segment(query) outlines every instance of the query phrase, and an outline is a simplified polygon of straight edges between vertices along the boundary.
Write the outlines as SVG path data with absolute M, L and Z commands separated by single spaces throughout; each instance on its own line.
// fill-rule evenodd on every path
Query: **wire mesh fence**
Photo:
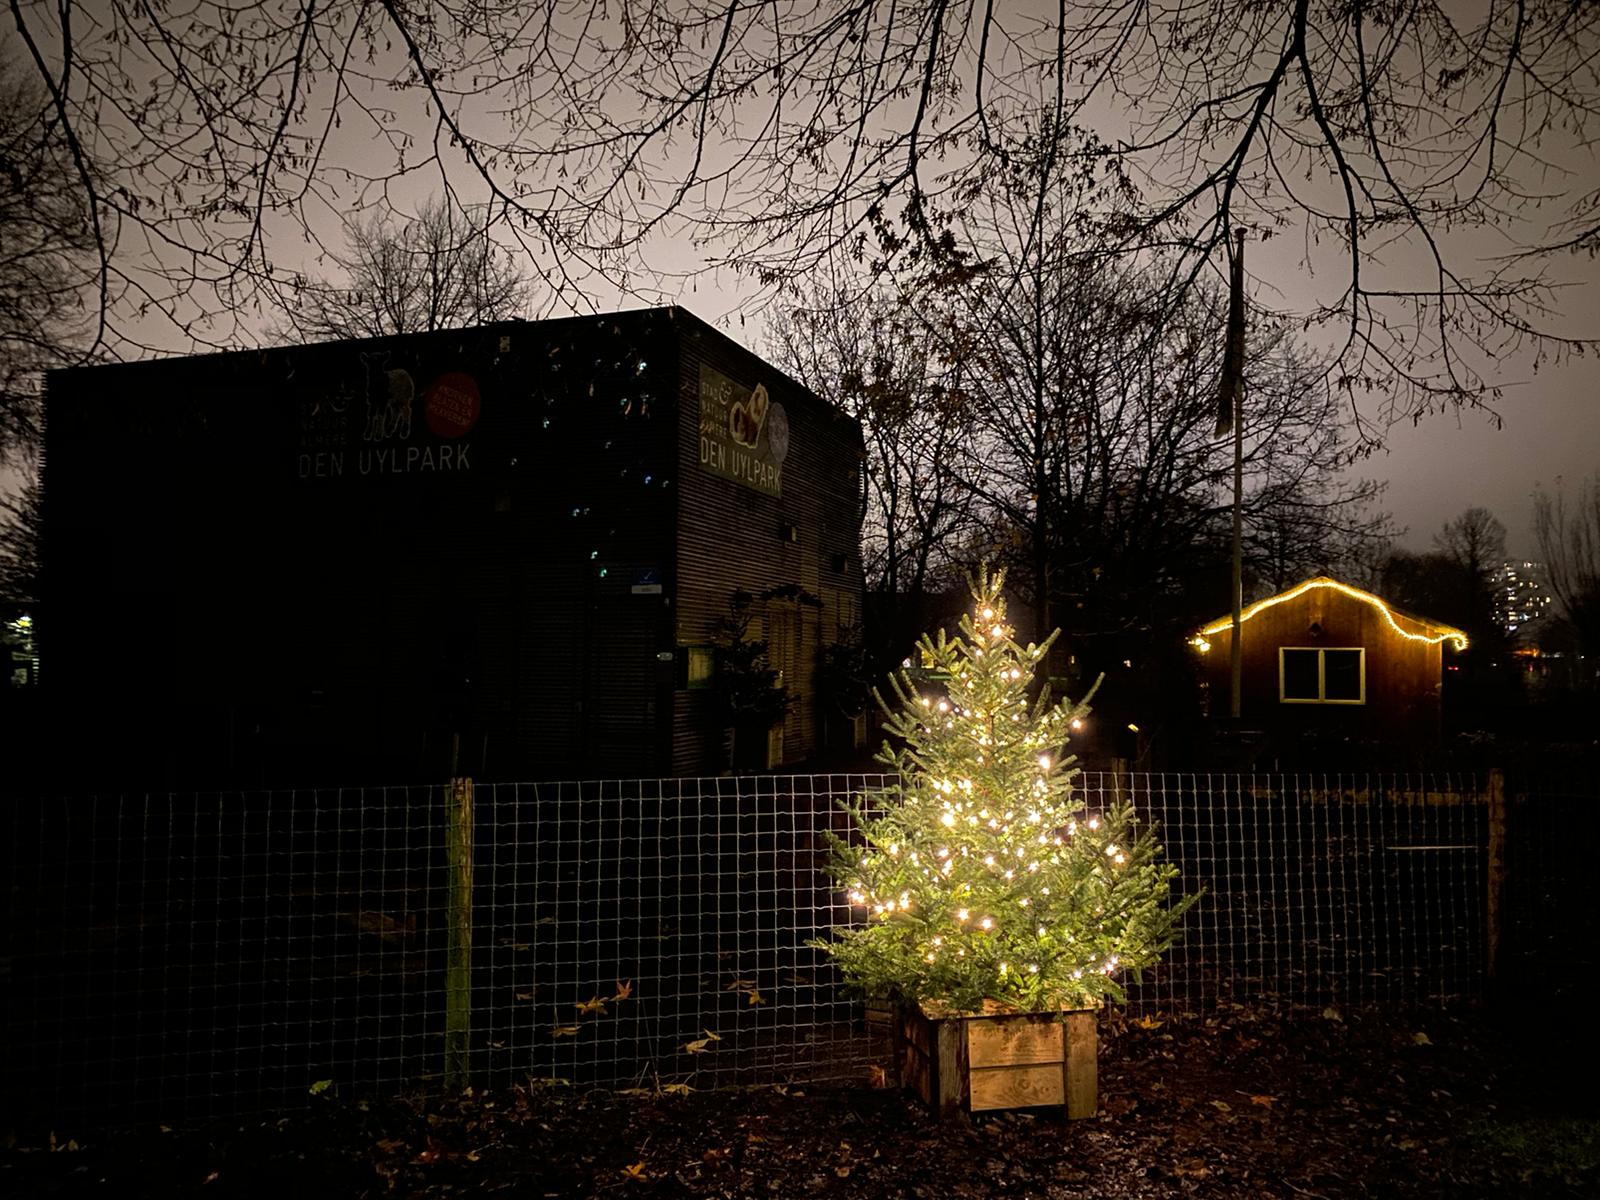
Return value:
M 1130 1006 L 1199 1011 L 1223 1002 L 1280 999 L 1314 1006 L 1442 1002 L 1478 994 L 1483 977 L 1487 797 L 1473 776 L 1305 775 L 1170 775 L 1090 776 L 1085 783 L 1091 802 L 1122 792 L 1144 819 L 1158 822 L 1167 857 L 1179 866 L 1183 891 L 1204 893 L 1186 923 L 1183 940 L 1144 984 L 1130 989 Z
M 1500 974 L 1508 993 L 1525 999 L 1554 1022 L 1572 1021 L 1592 1028 L 1593 980 L 1600 976 L 1600 890 L 1595 887 L 1593 858 L 1600 841 L 1600 774 L 1508 776 L 1506 792 L 1505 895 Z
M 437 787 L 256 794 L 93 796 L 15 802 L 12 806 L 10 911 L 7 919 L 6 1075 L 22 1110 L 201 1115 L 272 1104 L 304 1093 L 313 1078 L 336 1078 L 370 1090 L 395 1089 L 415 1081 L 415 1063 L 427 1062 L 441 1001 L 434 916 L 442 910 Z
M 445 851 L 450 788 L 425 786 L 228 794 L 103 796 L 17 800 L 11 806 L 4 1001 L 7 1091 L 14 1123 L 74 1114 L 171 1120 L 292 1106 L 323 1087 L 374 1095 L 443 1085 L 452 881 Z M 858 1078 L 887 1059 L 885 1040 L 812 942 L 853 917 L 822 871 L 826 829 L 845 830 L 838 802 L 886 784 L 883 776 L 838 775 L 484 785 L 474 793 L 468 1074 L 482 1085 L 551 1078 L 616 1087 Z M 1203 1011 L 1223 1002 L 1272 1001 L 1317 1005 L 1434 1004 L 1483 992 L 1491 800 L 1484 779 L 1467 776 L 1085 775 L 1080 778 L 1091 809 L 1124 795 L 1159 832 L 1185 891 L 1205 891 L 1186 919 L 1182 944 L 1128 993 L 1131 1010 Z M 1507 796 L 1505 934 L 1522 975 L 1574 989 L 1600 923 L 1577 856 L 1593 844 L 1599 795 L 1592 783 L 1512 784 Z
M 483 1022 L 475 1066 L 492 1078 L 522 1072 L 538 1077 L 609 1083 L 690 1082 L 696 1086 L 858 1073 L 873 1053 L 858 1008 L 847 1000 L 827 958 L 810 944 L 850 914 L 821 871 L 825 830 L 839 821 L 838 801 L 884 783 L 881 776 L 804 776 L 500 786 L 479 791 L 478 918 L 487 937 L 473 1003 Z

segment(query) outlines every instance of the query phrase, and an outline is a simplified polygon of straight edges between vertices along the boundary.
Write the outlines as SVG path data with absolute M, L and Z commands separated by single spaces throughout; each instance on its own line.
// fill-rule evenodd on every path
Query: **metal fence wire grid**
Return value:
M 470 790 L 470 891 L 447 830 L 462 798 L 448 786 L 22 799 L 12 803 L 4 1000 L 8 1093 L 14 1127 L 48 1116 L 191 1119 L 302 1104 L 314 1088 L 369 1095 L 443 1087 L 447 1071 L 481 1086 L 548 1078 L 592 1085 L 723 1084 L 859 1078 L 889 1058 L 885 1038 L 811 941 L 856 918 L 824 874 L 824 829 L 845 832 L 839 802 L 885 785 L 883 775 L 826 775 L 482 785 Z M 1574 989 L 1591 966 L 1596 900 L 1579 886 L 1573 847 L 1593 845 L 1596 787 L 1472 776 L 1085 774 L 1079 779 L 1091 810 L 1125 794 L 1158 833 L 1186 891 L 1204 890 L 1173 953 L 1129 991 L 1129 1010 L 1204 1011 L 1222 1003 L 1437 1004 L 1482 994 L 1495 956 L 1547 990 Z

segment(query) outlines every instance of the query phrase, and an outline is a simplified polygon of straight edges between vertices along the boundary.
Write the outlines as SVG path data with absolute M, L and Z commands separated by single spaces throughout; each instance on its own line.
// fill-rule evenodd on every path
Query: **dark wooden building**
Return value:
M 1406 759 L 1439 745 L 1443 646 L 1465 649 L 1467 636 L 1458 629 L 1396 609 L 1374 594 L 1327 577 L 1317 577 L 1245 607 L 1240 628 L 1242 658 L 1241 723 L 1264 734 L 1272 757 L 1293 760 L 1340 747 L 1360 751 L 1363 761 Z M 1192 641 L 1204 654 L 1202 673 L 1213 716 L 1229 712 L 1232 621 L 1229 613 L 1205 625 Z
M 56 748 L 77 771 L 182 784 L 406 781 L 458 771 L 493 778 L 643 777 L 714 772 L 726 765 L 708 650 L 736 589 L 776 596 L 754 602 L 750 638 L 765 638 L 795 702 L 761 758 L 774 765 L 813 757 L 822 733 L 813 675 L 820 648 L 853 636 L 860 617 L 861 436 L 859 426 L 681 307 L 397 337 L 66 370 L 48 378 L 40 661 Z

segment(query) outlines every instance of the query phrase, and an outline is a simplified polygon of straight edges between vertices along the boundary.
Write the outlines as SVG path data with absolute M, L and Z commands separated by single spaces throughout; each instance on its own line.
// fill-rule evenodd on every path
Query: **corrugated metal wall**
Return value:
M 678 387 L 682 401 L 678 421 L 679 494 L 676 637 L 680 646 L 710 644 L 717 619 L 726 615 L 735 588 L 757 594 L 791 584 L 822 600 L 820 608 L 790 600 L 758 601 L 751 636 L 774 638 L 786 684 L 797 699 L 784 726 L 783 759 L 793 763 L 813 756 L 819 748 L 820 725 L 814 682 L 818 651 L 859 615 L 861 588 L 859 549 L 861 441 L 859 425 L 833 410 L 777 370 L 681 310 L 675 310 L 680 324 Z M 760 386 L 787 417 L 787 444 L 776 489 L 726 477 L 703 460 L 717 454 L 717 446 L 703 446 L 701 418 L 714 419 L 704 390 L 722 385 L 724 379 L 741 398 Z M 721 769 L 721 738 L 709 693 L 679 691 L 674 710 L 674 774 Z M 770 461 L 770 430 L 756 439 L 755 456 Z
M 670 594 L 659 582 L 670 559 L 674 499 L 671 449 L 676 398 L 673 392 L 671 323 L 660 309 L 618 315 L 529 325 L 528 440 L 551 436 L 550 451 L 534 458 L 516 477 L 520 547 L 532 607 L 522 621 L 522 734 L 530 748 L 518 778 L 607 777 L 662 770 L 666 764 L 666 717 L 671 695 L 671 664 L 657 662 L 657 652 L 671 649 Z

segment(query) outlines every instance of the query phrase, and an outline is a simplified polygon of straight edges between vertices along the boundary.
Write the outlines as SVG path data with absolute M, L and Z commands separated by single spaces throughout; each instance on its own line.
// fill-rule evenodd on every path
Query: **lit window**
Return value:
M 712 686 L 714 671 L 714 648 L 709 646 L 688 646 L 686 650 L 686 688 L 691 689 L 702 689 Z
M 1287 703 L 1363 704 L 1365 700 L 1364 651 L 1359 648 L 1311 648 L 1281 647 L 1280 652 L 1280 702 Z

